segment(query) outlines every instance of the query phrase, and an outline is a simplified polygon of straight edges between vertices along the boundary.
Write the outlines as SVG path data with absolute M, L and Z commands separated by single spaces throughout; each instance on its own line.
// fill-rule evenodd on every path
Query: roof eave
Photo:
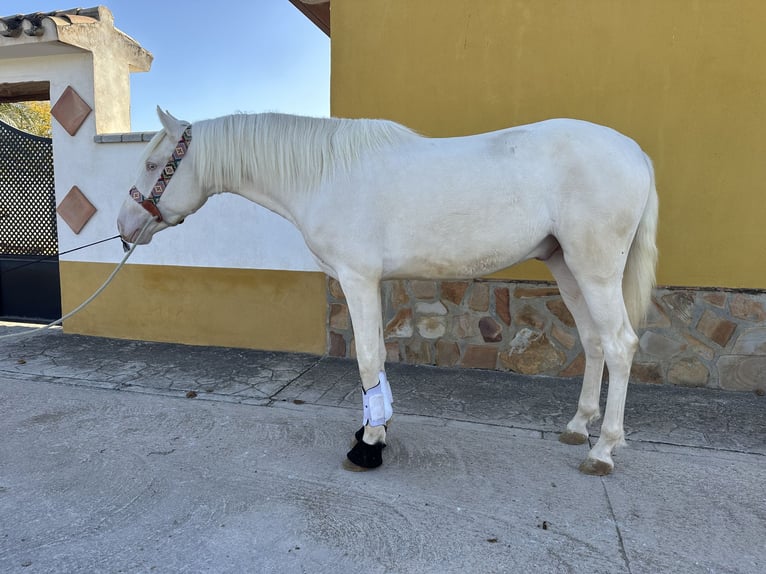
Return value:
M 288 0 L 299 10 L 321 30 L 329 37 L 331 36 L 330 15 L 330 0 Z

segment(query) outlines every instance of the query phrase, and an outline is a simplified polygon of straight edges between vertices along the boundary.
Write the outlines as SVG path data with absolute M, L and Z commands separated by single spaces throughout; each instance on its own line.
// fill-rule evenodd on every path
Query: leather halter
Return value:
M 186 153 L 191 140 L 191 124 L 184 131 L 181 137 L 177 143 L 171 157 L 162 170 L 148 197 L 144 196 L 134 185 L 129 192 L 130 196 L 153 216 L 158 223 L 164 220 L 157 206 L 164 191 Z

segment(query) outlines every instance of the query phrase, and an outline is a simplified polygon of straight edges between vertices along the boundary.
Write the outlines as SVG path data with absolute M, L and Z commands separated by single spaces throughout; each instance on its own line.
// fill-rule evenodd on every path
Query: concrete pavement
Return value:
M 524 377 L 506 373 L 390 365 L 388 371 L 395 398 L 395 418 L 382 468 L 362 474 L 343 471 L 340 464 L 361 418 L 358 378 L 354 362 L 303 355 L 114 340 L 50 332 L 22 341 L 0 340 L 0 573 L 157 572 L 446 573 L 450 572 L 759 573 L 766 572 L 766 396 L 642 385 L 630 387 L 625 419 L 629 447 L 617 452 L 615 474 L 602 478 L 581 475 L 576 469 L 589 447 L 561 445 L 556 438 L 575 409 L 579 381 Z M 0 334 L 19 329 L 5 326 Z

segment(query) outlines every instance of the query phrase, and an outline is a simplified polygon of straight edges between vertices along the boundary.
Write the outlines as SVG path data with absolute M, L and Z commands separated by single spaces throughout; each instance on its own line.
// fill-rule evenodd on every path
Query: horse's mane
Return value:
M 328 177 L 350 168 L 362 155 L 379 150 L 417 135 L 402 125 L 386 120 L 314 118 L 272 113 L 259 114 L 237 114 L 196 122 L 192 128 L 196 175 L 203 185 L 217 192 L 237 189 L 245 182 L 261 181 L 296 190 L 309 189 Z

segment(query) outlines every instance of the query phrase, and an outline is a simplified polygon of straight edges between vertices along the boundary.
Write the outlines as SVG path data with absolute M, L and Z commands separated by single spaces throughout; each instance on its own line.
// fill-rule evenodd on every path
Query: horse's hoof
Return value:
M 588 435 L 575 432 L 567 430 L 560 434 L 559 438 L 559 442 L 569 445 L 581 445 L 586 443 L 588 439 Z
M 604 476 L 608 475 L 612 472 L 614 467 L 613 464 L 592 458 L 588 458 L 580 464 L 579 469 L 584 474 L 596 476 Z
M 385 443 L 379 443 L 372 445 L 367 444 L 357 436 L 357 442 L 347 454 L 347 460 L 353 465 L 364 470 L 376 468 L 382 465 L 382 450 L 386 447 Z M 344 467 L 348 470 L 356 470 L 352 468 L 348 468 L 344 463 Z
M 364 426 L 359 429 L 359 430 L 355 432 L 354 436 L 351 441 L 349 448 L 352 449 L 360 442 L 362 442 L 362 440 L 364 432 Z

